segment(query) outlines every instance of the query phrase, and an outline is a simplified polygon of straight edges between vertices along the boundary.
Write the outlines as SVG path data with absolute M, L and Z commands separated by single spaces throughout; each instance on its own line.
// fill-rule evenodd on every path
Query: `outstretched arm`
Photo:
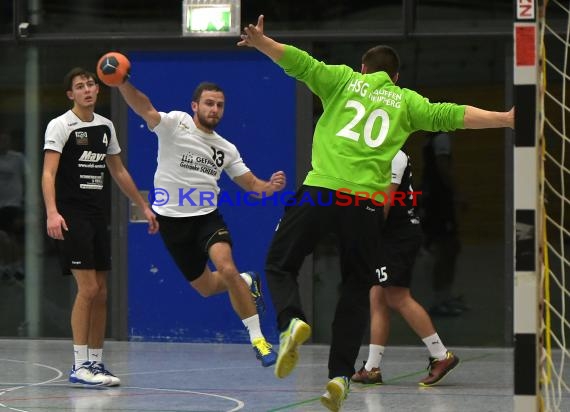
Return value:
M 129 107 L 146 121 L 148 127 L 152 130 L 160 123 L 161 117 L 157 110 L 155 109 L 150 100 L 146 95 L 136 88 L 128 81 L 118 86 L 119 90 Z
M 277 172 L 273 173 L 269 181 L 265 181 L 258 178 L 251 172 L 247 172 L 244 174 L 234 178 L 234 182 L 246 191 L 258 193 L 260 198 L 263 192 L 266 196 L 270 196 L 274 193 L 283 190 L 286 184 L 286 175 L 282 170 Z
M 275 62 L 281 59 L 284 52 L 284 44 L 277 42 L 271 38 L 264 35 L 264 16 L 260 15 L 258 18 L 257 25 L 250 24 L 244 28 L 244 33 L 240 35 L 241 40 L 236 44 L 239 46 L 253 47 L 266 55 Z
M 514 106 L 509 112 L 496 112 L 484 110 L 473 106 L 466 106 L 464 118 L 464 129 L 475 129 L 494 128 L 509 127 L 514 129 L 514 121 L 515 111 Z

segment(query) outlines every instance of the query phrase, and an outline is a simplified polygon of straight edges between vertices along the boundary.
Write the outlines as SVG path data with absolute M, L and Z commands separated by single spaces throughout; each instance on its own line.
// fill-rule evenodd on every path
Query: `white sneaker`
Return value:
M 102 374 L 111 380 L 110 381 L 107 385 L 106 383 L 105 386 L 119 386 L 121 382 L 119 378 L 114 375 L 109 371 L 106 369 L 103 363 L 94 361 L 93 364 L 92 368 L 98 370 L 100 374 Z
M 100 370 L 93 367 L 94 362 L 86 361 L 78 368 L 74 365 L 71 370 L 69 377 L 69 382 L 95 386 L 104 385 L 109 385 L 111 379 L 103 374 Z

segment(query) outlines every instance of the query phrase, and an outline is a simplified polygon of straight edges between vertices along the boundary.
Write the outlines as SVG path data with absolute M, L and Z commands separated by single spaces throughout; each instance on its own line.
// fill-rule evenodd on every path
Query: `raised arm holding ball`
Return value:
M 194 91 L 191 103 L 192 115 L 184 111 L 160 112 L 156 110 L 148 97 L 128 81 L 128 59 L 112 55 L 101 58 L 98 67 L 102 80 L 111 86 L 116 86 L 131 109 L 145 120 L 149 129 L 155 133 L 158 139 L 158 162 L 153 186 L 166 190 L 171 195 L 166 203 L 155 202 L 152 206 L 160 223 L 160 232 L 165 245 L 180 270 L 190 285 L 204 298 L 227 291 L 234 310 L 248 331 L 254 353 L 264 367 L 273 365 L 276 360 L 276 354 L 262 333 L 259 316 L 265 310 L 261 290 L 260 275 L 253 272 L 238 272 L 232 254 L 232 240 L 227 226 L 217 207 L 218 181 L 223 171 L 237 184 L 246 191 L 270 196 L 285 187 L 286 181 L 284 171 L 274 172 L 268 181 L 257 178 L 244 163 L 237 148 L 215 131 L 224 114 L 225 96 L 221 87 L 214 83 L 206 82 L 200 83 Z M 181 190 L 186 193 L 192 191 L 192 202 L 180 201 L 175 195 Z M 210 259 L 217 270 L 212 271 L 207 264 Z M 213 201 L 204 203 L 202 195 L 206 195 Z

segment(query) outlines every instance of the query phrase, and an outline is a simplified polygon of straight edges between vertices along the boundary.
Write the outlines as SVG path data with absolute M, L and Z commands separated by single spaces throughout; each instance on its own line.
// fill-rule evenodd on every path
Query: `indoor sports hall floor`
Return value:
M 249 345 L 129 342 L 107 342 L 105 350 L 105 363 L 122 381 L 122 386 L 114 388 L 87 388 L 69 384 L 67 380 L 72 355 L 69 340 L 20 340 L 0 339 L 0 411 L 36 412 L 43 411 L 151 411 L 155 412 L 204 411 L 324 411 L 318 399 L 327 381 L 327 364 L 328 346 L 306 345 L 302 347 L 299 366 L 288 378 L 279 380 L 273 376 L 273 368 L 261 368 Z M 419 388 L 417 382 L 426 372 L 427 361 L 425 347 L 390 347 L 386 354 L 383 371 L 385 386 L 361 386 L 354 384 L 342 411 L 361 411 L 483 412 L 511 412 L 513 408 L 513 356 L 511 348 L 451 348 L 463 361 L 438 387 Z M 561 410 L 570 410 L 570 399 L 565 398 Z M 359 359 L 364 359 L 368 349 L 363 346 Z

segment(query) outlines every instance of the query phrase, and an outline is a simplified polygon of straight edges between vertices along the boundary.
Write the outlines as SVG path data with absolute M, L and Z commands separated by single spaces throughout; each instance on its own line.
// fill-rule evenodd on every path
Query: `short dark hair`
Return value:
M 72 90 L 73 79 L 78 76 L 89 78 L 93 79 L 98 84 L 97 78 L 95 74 L 81 67 L 75 67 L 68 72 L 65 76 L 63 85 L 66 92 Z
M 192 101 L 195 102 L 199 102 L 201 96 L 203 92 L 204 91 L 214 91 L 224 93 L 223 89 L 218 85 L 216 83 L 210 82 L 201 82 L 195 89 L 192 97 Z
M 384 71 L 392 78 L 399 72 L 400 60 L 396 51 L 391 47 L 384 45 L 378 45 L 366 51 L 362 57 L 362 64 L 366 66 L 368 74 L 380 71 Z

